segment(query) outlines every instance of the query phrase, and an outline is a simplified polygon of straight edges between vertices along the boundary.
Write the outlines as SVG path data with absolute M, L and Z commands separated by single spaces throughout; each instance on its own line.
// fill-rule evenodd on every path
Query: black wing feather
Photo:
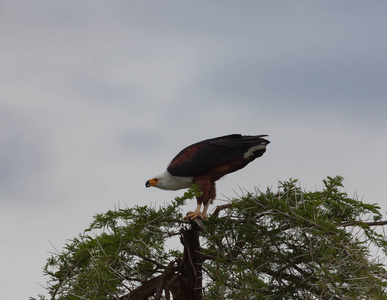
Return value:
M 263 138 L 268 135 L 248 136 L 243 136 L 239 134 L 235 134 L 209 139 L 199 142 L 187 147 L 178 153 L 172 161 L 167 169 L 169 173 L 175 176 L 192 177 L 206 174 L 213 168 L 219 165 L 241 157 L 250 148 L 262 144 L 267 144 L 270 142 Z M 266 149 L 262 149 L 253 157 L 246 164 L 257 157 L 262 155 Z

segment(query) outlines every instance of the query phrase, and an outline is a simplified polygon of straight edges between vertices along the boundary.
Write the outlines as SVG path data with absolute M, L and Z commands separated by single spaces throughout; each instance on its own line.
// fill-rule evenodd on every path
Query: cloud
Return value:
M 387 201 L 383 187 L 386 178 L 384 158 L 386 118 L 385 89 L 387 43 L 384 37 L 386 4 L 355 1 L 335 3 L 275 2 L 177 2 L 172 5 L 162 2 L 79 2 L 9 1 L 2 4 L 0 34 L 2 38 L 0 114 L 0 202 L 7 218 L 3 218 L 4 228 L 17 221 L 19 226 L 15 232 L 9 231 L 5 239 L 20 249 L 22 241 L 35 242 L 29 249 L 29 262 L 43 256 L 50 248 L 47 239 L 60 249 L 64 240 L 83 230 L 95 213 L 111 209 L 118 203 L 123 206 L 154 204 L 161 205 L 178 194 L 145 189 L 144 184 L 147 179 L 163 171 L 169 161 L 183 148 L 199 140 L 231 133 L 256 134 L 267 133 L 271 141 L 266 154 L 257 162 L 240 172 L 227 176 L 218 183 L 218 194 L 232 196 L 237 187 L 252 189 L 255 185 L 265 188 L 289 177 L 298 177 L 303 185 L 313 189 L 316 183 L 327 175 L 344 175 L 349 191 L 357 190 L 370 201 Z M 2 290 L 1 298 L 15 298 L 15 291 L 20 292 L 20 298 L 37 295 L 43 290 L 30 282 L 43 282 L 40 268 L 45 263 L 42 259 L 38 266 L 2 266 L 2 270 L 13 268 L 15 276 L 19 273 L 26 274 L 22 284 L 26 290 L 20 291 L 20 280 L 4 275 L 2 281 L 9 291 Z M 13 262 L 12 249 L 7 249 L 6 256 Z M 27 275 L 26 269 L 36 270 L 34 274 Z
M 41 129 L 39 125 L 34 123 L 29 117 L 22 113 L 2 110 L 0 121 L 0 141 L 1 145 L 0 152 L 0 193 L 2 198 L 6 198 L 14 196 L 19 200 L 28 202 L 27 198 L 33 197 L 34 192 L 37 192 L 35 188 L 37 182 L 37 178 L 41 178 L 50 168 L 51 162 L 45 147 L 46 142 L 43 136 L 38 133 Z M 30 190 L 28 194 L 23 193 L 26 189 Z

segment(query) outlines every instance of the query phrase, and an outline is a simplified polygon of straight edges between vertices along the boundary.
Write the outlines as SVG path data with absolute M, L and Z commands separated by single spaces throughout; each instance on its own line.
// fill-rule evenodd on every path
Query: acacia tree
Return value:
M 382 220 L 379 205 L 362 203 L 341 191 L 343 178 L 338 176 L 323 181 L 325 187 L 320 191 L 307 192 L 298 187 L 296 180 L 281 182 L 278 191 L 268 189 L 264 192 L 246 193 L 224 205 L 218 206 L 208 220 L 201 222 L 184 222 L 180 208 L 187 199 L 193 198 L 199 192 L 194 188 L 164 207 L 137 206 L 96 215 L 94 220 L 87 230 L 69 242 L 62 251 L 49 258 L 44 270 L 49 279 L 47 289 L 52 299 L 303 299 L 387 299 L 387 276 L 385 267 L 379 257 L 386 257 L 387 238 L 379 229 L 387 222 Z M 47 299 L 40 294 L 39 299 Z M 176 237 L 180 237 L 181 246 Z

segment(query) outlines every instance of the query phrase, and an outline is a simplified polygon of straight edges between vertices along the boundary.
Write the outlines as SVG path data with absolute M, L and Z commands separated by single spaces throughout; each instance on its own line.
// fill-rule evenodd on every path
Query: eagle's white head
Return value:
M 193 178 L 191 177 L 185 177 L 175 176 L 171 175 L 168 171 L 165 171 L 165 172 L 159 175 L 154 177 L 146 182 L 146 187 L 153 187 L 151 186 L 165 190 L 178 190 L 188 188 L 192 186 L 193 182 Z

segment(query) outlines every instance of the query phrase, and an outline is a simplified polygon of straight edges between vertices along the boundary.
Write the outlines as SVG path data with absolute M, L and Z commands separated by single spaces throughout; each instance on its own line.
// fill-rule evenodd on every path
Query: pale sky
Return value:
M 270 134 L 267 153 L 242 170 L 227 176 L 217 183 L 218 199 L 215 204 L 223 204 L 222 199 L 234 197 L 240 187 L 253 192 L 254 187 L 277 187 L 279 181 L 298 177 L 302 187 L 312 190 L 322 187 L 321 180 L 328 176 L 343 175 L 347 191 L 351 196 L 355 193 L 367 203 L 378 203 L 387 211 L 387 98 L 387 2 L 383 1 L 67 1 L 9 1 L 0 1 L 0 225 L 2 229 L 2 245 L 0 249 L 0 299 L 26 299 L 46 292 L 39 284 L 45 285 L 42 269 L 54 248 L 60 251 L 66 241 L 76 236 L 91 223 L 95 214 L 119 207 L 139 205 L 163 205 L 184 191 L 172 192 L 145 188 L 145 180 L 164 171 L 170 160 L 184 147 L 201 140 L 225 134 Z M 187 203 L 187 210 L 195 208 L 195 202 Z

